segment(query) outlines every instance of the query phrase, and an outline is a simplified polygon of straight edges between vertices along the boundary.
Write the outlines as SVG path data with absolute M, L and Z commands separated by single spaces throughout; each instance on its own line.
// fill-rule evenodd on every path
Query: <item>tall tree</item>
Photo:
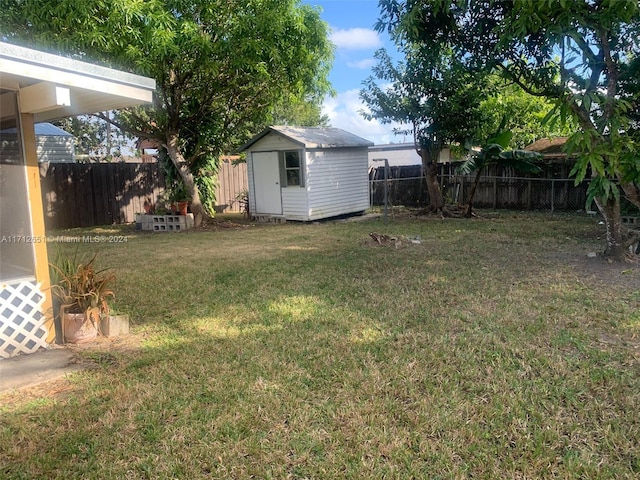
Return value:
M 594 199 L 605 220 L 607 235 L 604 256 L 616 260 L 623 260 L 627 242 L 620 214 L 620 197 L 623 192 L 631 202 L 640 205 L 640 197 L 637 186 L 640 180 L 640 164 L 637 141 L 630 133 L 630 102 L 621 93 L 621 88 L 637 68 L 632 68 L 640 50 L 640 7 L 637 0 L 566 0 L 542 2 L 527 0 L 491 0 L 485 1 L 463 0 L 381 0 L 381 25 L 403 41 L 418 44 L 428 49 L 450 48 L 458 60 L 466 64 L 497 69 L 532 95 L 543 97 L 556 102 L 560 117 L 572 116 L 581 129 L 568 142 L 570 151 L 579 155 L 574 172 L 578 182 L 590 176 L 589 199 Z
M 487 96 L 485 75 L 467 67 L 453 58 L 450 51 L 419 48 L 412 44 L 404 44 L 405 61 L 396 66 L 384 49 L 376 53 L 378 63 L 374 68 L 374 76 L 365 81 L 365 87 L 359 94 L 371 111 L 365 115 L 370 118 L 375 118 L 384 123 L 398 122 L 407 125 L 407 130 L 398 129 L 398 133 L 412 133 L 418 154 L 421 156 L 429 197 L 429 211 L 444 212 L 444 204 L 437 177 L 437 161 L 443 147 L 452 143 L 470 146 L 476 139 L 482 119 L 481 103 Z M 386 83 L 379 86 L 380 79 Z
M 205 214 L 200 197 L 200 188 L 213 188 L 207 173 L 216 170 L 217 158 L 228 151 L 271 120 L 274 106 L 287 104 L 292 97 L 298 103 L 317 105 L 330 89 L 327 77 L 333 52 L 328 36 L 328 27 L 321 19 L 317 10 L 296 0 L 123 0 L 116 2 L 97 0 L 5 0 L 0 15 L 0 28 L 8 41 L 53 49 L 84 59 L 98 60 L 156 78 L 157 90 L 152 106 L 128 110 L 122 114 L 117 122 L 122 128 L 140 137 L 154 139 L 165 149 L 178 171 L 191 199 L 197 226 Z

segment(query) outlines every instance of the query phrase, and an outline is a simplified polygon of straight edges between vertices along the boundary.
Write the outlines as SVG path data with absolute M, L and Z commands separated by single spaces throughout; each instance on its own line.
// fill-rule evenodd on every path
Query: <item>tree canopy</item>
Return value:
M 443 208 L 435 176 L 435 165 L 439 151 L 446 145 L 455 145 L 458 150 L 469 152 L 473 146 L 483 145 L 500 128 L 507 128 L 512 134 L 515 147 L 521 147 L 551 132 L 542 121 L 553 107 L 550 102 L 530 95 L 486 68 L 478 68 L 458 57 L 455 50 L 445 45 L 435 48 L 411 38 L 403 39 L 399 25 L 393 36 L 404 55 L 404 60 L 395 65 L 384 49 L 376 53 L 378 63 L 373 70 L 374 75 L 366 80 L 360 95 L 369 108 L 367 116 L 388 123 L 394 121 L 408 126 L 401 133 L 412 133 L 417 147 L 423 159 L 423 164 L 427 177 L 431 211 Z
M 429 209 L 437 212 L 443 210 L 444 206 L 436 175 L 438 155 L 442 148 L 453 143 L 470 146 L 475 142 L 482 118 L 480 104 L 487 96 L 485 74 L 468 68 L 446 51 L 433 52 L 411 44 L 404 47 L 405 60 L 396 66 L 384 49 L 375 53 L 379 63 L 373 69 L 374 75 L 365 81 L 365 87 L 359 94 L 369 108 L 368 118 L 376 118 L 384 123 L 395 121 L 408 126 L 402 133 L 412 133 L 418 153 L 421 155 L 429 196 Z M 387 84 L 380 85 L 381 80 Z
M 127 0 L 115 2 L 99 0 L 5 0 L 0 15 L 0 26 L 6 40 L 28 46 L 48 49 L 153 77 L 158 84 L 153 106 L 128 110 L 120 116 L 118 124 L 135 135 L 156 140 L 166 151 L 178 170 L 190 197 L 198 225 L 203 213 L 199 192 L 204 189 L 211 208 L 213 180 L 210 174 L 216 170 L 218 156 L 229 151 L 276 117 L 286 118 L 289 105 L 297 116 L 306 111 L 306 118 L 320 120 L 319 105 L 330 88 L 327 78 L 333 54 L 333 48 L 328 39 L 328 27 L 321 19 L 317 10 L 296 0 Z
M 576 124 L 569 117 L 564 124 L 549 121 L 548 118 L 555 108 L 555 104 L 543 97 L 533 96 L 522 89 L 515 83 L 496 74 L 488 76 L 488 89 L 491 93 L 480 105 L 482 120 L 477 137 L 486 143 L 496 130 L 508 130 L 512 135 L 508 147 L 517 149 L 521 149 L 541 138 L 547 138 L 561 136 L 568 136 L 576 131 Z
M 468 0 L 380 0 L 381 16 L 377 28 L 386 29 L 400 45 L 416 45 L 428 52 L 452 51 L 456 59 L 469 67 L 498 71 L 530 94 L 555 102 L 557 115 L 561 121 L 571 116 L 581 129 L 568 142 L 569 151 L 577 155 L 578 160 L 573 171 L 578 182 L 590 177 L 589 198 L 594 199 L 604 217 L 607 228 L 607 244 L 605 255 L 615 259 L 623 259 L 625 248 L 620 211 L 620 191 L 624 192 L 629 200 L 640 205 L 637 185 L 640 180 L 640 162 L 638 158 L 638 140 L 633 134 L 632 120 L 637 108 L 637 80 L 632 76 L 638 69 L 640 26 L 640 7 L 637 0 L 555 0 L 551 1 L 513 0 L 472 1 Z

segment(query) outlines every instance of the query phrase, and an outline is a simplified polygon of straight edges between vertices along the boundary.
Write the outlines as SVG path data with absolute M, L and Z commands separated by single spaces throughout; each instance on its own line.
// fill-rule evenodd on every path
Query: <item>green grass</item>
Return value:
M 35 392 L 4 396 L 0 413 L 0 478 L 315 478 L 638 478 L 640 474 L 640 272 L 635 265 L 617 266 L 586 258 L 586 253 L 602 249 L 602 228 L 595 219 L 578 216 L 501 213 L 496 218 L 480 220 L 427 220 L 404 218 L 357 223 L 289 224 L 175 234 L 143 234 L 120 228 L 129 237 L 127 244 L 80 244 L 82 250 L 100 249 L 98 262 L 117 271 L 118 308 L 132 314 L 133 337 L 77 350 L 84 362 L 94 366 L 72 376 L 70 389 L 54 395 Z M 379 246 L 367 240 L 369 232 L 421 237 L 423 243 Z

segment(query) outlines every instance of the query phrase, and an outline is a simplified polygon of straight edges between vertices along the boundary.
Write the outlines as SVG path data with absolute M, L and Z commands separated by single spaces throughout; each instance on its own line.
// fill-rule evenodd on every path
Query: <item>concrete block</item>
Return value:
M 106 316 L 101 319 L 100 328 L 100 332 L 105 336 L 109 337 L 113 337 L 123 335 L 127 335 L 129 332 L 129 316 L 125 314 L 120 315 L 110 315 Z

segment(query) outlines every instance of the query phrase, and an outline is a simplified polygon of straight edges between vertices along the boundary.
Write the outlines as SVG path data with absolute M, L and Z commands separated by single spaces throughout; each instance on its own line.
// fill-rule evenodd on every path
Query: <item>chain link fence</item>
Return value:
M 500 176 L 482 176 L 473 199 L 474 207 L 484 208 L 548 211 L 573 211 L 584 210 L 587 196 L 588 183 L 584 182 L 576 186 L 573 179 L 563 178 L 539 178 Z M 384 205 L 385 181 L 387 184 L 388 205 L 395 206 L 422 207 L 428 205 L 429 201 L 425 180 L 419 165 L 408 167 L 390 167 L 386 182 L 383 168 L 373 169 L 370 175 L 370 195 L 371 205 Z M 474 181 L 473 177 L 446 173 L 439 176 L 440 185 L 446 202 L 460 204 L 465 203 Z

